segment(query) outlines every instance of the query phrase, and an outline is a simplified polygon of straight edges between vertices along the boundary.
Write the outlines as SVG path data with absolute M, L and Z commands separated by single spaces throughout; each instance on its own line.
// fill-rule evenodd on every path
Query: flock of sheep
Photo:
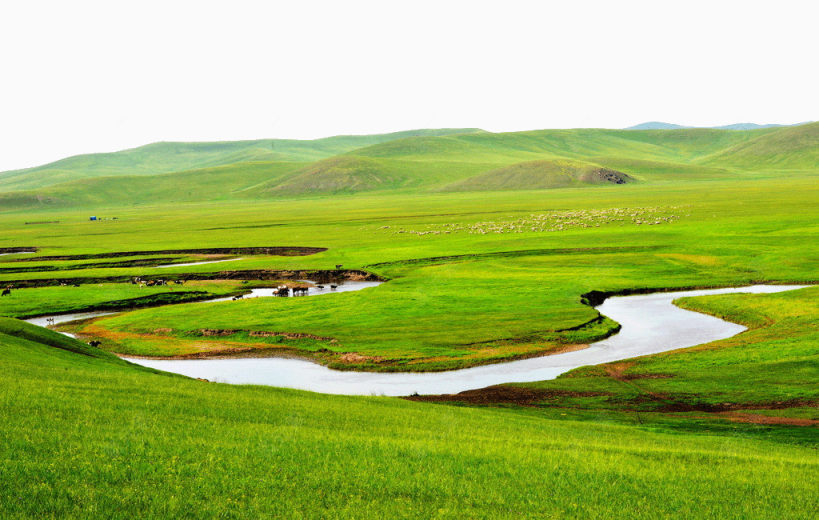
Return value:
M 398 228 L 391 232 L 395 234 L 407 233 L 420 236 L 459 233 L 463 232 L 483 235 L 491 233 L 555 232 L 578 228 L 591 228 L 609 224 L 634 225 L 660 225 L 674 222 L 682 216 L 672 211 L 679 207 L 639 207 L 637 208 L 613 208 L 594 210 L 557 211 L 537 214 L 506 221 L 493 221 L 477 222 L 472 224 L 458 223 L 430 224 L 424 229 L 412 229 Z M 381 230 L 391 230 L 391 226 L 381 226 Z

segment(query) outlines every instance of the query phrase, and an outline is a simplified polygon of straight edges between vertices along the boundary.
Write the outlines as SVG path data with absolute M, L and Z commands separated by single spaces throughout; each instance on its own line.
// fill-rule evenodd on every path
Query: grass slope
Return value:
M 277 184 L 268 191 L 272 195 L 310 195 L 344 193 L 354 193 L 363 191 L 384 190 L 400 186 L 406 179 L 403 174 L 374 159 L 368 158 L 345 156 L 340 156 L 316 162 L 300 170 L 293 176 L 281 183 Z
M 707 158 L 707 163 L 746 168 L 791 169 L 802 169 L 815 170 L 819 164 L 819 123 L 811 123 L 797 126 L 782 128 L 774 132 L 766 133 L 746 142 L 735 145 L 718 152 Z
M 238 387 L 202 382 L 136 368 L 51 333 L 24 337 L 6 320 L 0 322 L 0 362 L 4 368 L 0 396 L 0 515 L 5 518 L 156 517 L 446 518 L 485 517 L 649 518 L 709 515 L 715 518 L 800 518 L 817 507 L 813 483 L 819 475 L 819 463 L 813 449 L 749 439 L 660 433 L 621 426 L 550 420 L 503 411 L 444 407 L 384 398 L 347 398 L 260 387 Z M 70 348 L 53 348 L 50 341 L 64 341 Z
M 321 139 L 301 141 L 297 140 L 271 139 L 247 141 L 188 143 L 178 142 L 160 142 L 132 149 L 109 153 L 79 155 L 37 167 L 0 173 L 0 189 L 5 191 L 34 189 L 83 178 L 128 175 L 152 175 L 238 163 L 262 161 L 285 161 L 306 162 L 318 160 L 365 146 L 411 136 L 456 134 L 466 132 L 479 132 L 479 129 L 430 129 L 358 136 L 338 136 Z

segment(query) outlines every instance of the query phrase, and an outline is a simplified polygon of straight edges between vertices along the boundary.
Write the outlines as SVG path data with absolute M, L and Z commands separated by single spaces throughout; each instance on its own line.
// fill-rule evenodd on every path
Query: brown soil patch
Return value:
M 325 337 L 306 333 L 282 332 L 274 331 L 249 331 L 249 335 L 252 337 L 282 337 L 286 339 L 311 339 L 333 343 L 338 343 L 337 339 L 329 337 Z M 233 333 L 240 332 L 242 331 L 233 331 Z
M 819 425 L 819 420 L 800 418 L 786 417 L 734 412 L 723 412 L 718 415 L 734 422 L 767 425 L 781 425 L 804 426 L 814 426 Z
M 240 331 L 236 330 L 218 329 L 200 329 L 199 332 L 200 335 L 208 337 L 215 336 L 227 336 L 235 334 Z
M 340 362 L 351 364 L 356 364 L 368 362 L 382 362 L 385 358 L 378 356 L 368 356 L 359 354 L 357 353 L 352 352 L 341 354 L 338 358 Z
M 815 407 L 819 406 L 819 401 L 802 400 L 794 399 L 795 400 L 766 402 L 758 403 L 733 403 L 729 402 L 719 403 L 703 403 L 678 401 L 674 402 L 668 402 L 656 409 L 656 411 L 665 412 L 695 412 L 722 413 L 746 410 L 777 410 L 802 407 Z
M 584 397 L 609 395 L 604 393 L 594 392 L 577 392 L 558 390 L 547 390 L 501 385 L 497 385 L 480 389 L 463 391 L 457 394 L 425 395 L 417 395 L 402 397 L 410 401 L 448 403 L 457 402 L 480 405 L 503 404 L 513 404 L 521 406 L 533 406 L 542 401 L 562 397 Z
M 620 362 L 618 363 L 612 363 L 608 364 L 603 367 L 607 375 L 613 379 L 622 380 L 624 376 L 624 372 L 635 364 L 632 362 Z

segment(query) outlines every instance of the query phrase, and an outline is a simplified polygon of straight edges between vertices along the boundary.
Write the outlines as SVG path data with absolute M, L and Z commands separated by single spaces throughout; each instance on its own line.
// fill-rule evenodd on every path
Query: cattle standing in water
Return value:
M 243 299 L 243 295 L 238 295 L 231 298 L 233 299 L 231 300 L 236 301 L 242 299 Z
M 320 290 L 323 290 L 324 289 L 324 285 L 316 285 L 316 288 Z
M 331 284 L 330 286 L 331 290 L 335 290 L 337 287 L 337 285 L 335 284 Z

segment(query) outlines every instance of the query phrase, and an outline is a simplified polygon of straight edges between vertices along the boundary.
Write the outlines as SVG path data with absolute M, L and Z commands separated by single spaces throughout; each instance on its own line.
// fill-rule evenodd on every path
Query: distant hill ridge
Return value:
M 218 143 L 159 143 L 121 152 L 73 157 L 37 168 L 0 174 L 0 212 L 46 207 L 99 208 L 147 204 L 347 196 L 363 193 L 433 193 L 445 191 L 488 191 L 575 188 L 591 189 L 603 184 L 613 189 L 630 189 L 621 185 L 648 182 L 682 182 L 707 179 L 730 179 L 752 175 L 819 175 L 819 122 L 802 125 L 741 130 L 726 130 L 702 128 L 653 130 L 569 129 L 492 133 L 474 129 L 420 130 L 370 136 L 342 136 L 311 141 L 271 140 Z
M 684 126 L 676 124 L 655 121 L 643 123 L 626 128 L 626 130 L 664 130 L 679 129 L 706 128 L 722 130 L 750 130 L 770 128 L 778 128 L 786 126 L 798 126 L 811 123 L 809 122 L 804 122 L 792 125 L 771 124 L 739 123 L 720 126 L 706 127 L 700 127 Z
M 421 129 L 383 134 L 361 135 L 343 135 L 312 140 L 268 139 L 241 141 L 207 142 L 159 142 L 116 152 L 77 155 L 32 168 L 0 172 L 0 191 L 19 190 L 44 187 L 82 178 L 127 175 L 152 175 L 252 161 L 276 161 L 309 162 L 326 158 L 362 147 L 404 138 L 482 132 L 475 128 Z

